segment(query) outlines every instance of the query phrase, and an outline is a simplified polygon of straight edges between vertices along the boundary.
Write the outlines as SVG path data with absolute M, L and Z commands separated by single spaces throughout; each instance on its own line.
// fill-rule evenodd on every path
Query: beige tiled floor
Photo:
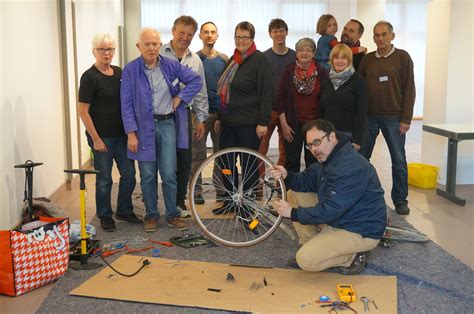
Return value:
M 410 186 L 409 195 L 410 215 L 405 219 L 419 230 L 427 234 L 436 243 L 474 270 L 474 230 L 472 226 L 474 222 L 474 185 L 457 186 L 456 193 L 461 197 L 466 198 L 466 206 L 459 206 L 437 195 L 434 189 L 427 190 Z M 16 298 L 0 296 L 0 313 L 34 313 L 39 307 L 42 301 L 46 297 L 53 285 L 50 285 Z M 391 163 L 387 147 L 382 136 L 379 136 L 372 160 L 377 170 L 382 183 L 386 192 L 387 205 L 392 206 L 390 198 L 391 180 Z M 79 203 L 78 182 L 73 182 L 71 189 L 62 189 L 52 197 L 53 201 L 68 211 L 71 221 L 79 218 Z M 408 162 L 419 162 L 421 154 L 421 121 L 415 121 L 407 137 L 406 151 Z M 87 203 L 88 219 L 94 215 L 94 185 L 95 179 L 91 176 L 86 176 L 86 183 L 89 193 Z
M 405 219 L 416 228 L 427 235 L 436 243 L 474 270 L 474 230 L 471 226 L 474 222 L 474 185 L 457 185 L 456 194 L 466 200 L 466 206 L 460 206 L 436 194 L 436 189 L 425 189 L 409 186 L 409 194 L 408 198 L 411 212 Z M 382 135 L 379 135 L 371 162 L 376 168 L 384 188 L 386 201 L 389 206 L 393 207 L 390 197 L 391 185 L 391 164 L 389 152 Z M 421 162 L 421 145 L 422 121 L 414 121 L 407 135 L 406 146 L 407 162 Z

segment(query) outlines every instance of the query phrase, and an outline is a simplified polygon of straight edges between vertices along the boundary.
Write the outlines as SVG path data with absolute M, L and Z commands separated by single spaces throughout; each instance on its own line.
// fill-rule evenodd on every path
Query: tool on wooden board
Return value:
M 374 300 L 370 300 L 370 299 L 364 296 L 363 295 L 360 299 L 364 304 L 364 311 L 367 312 L 370 310 L 369 307 L 369 303 L 372 303 L 374 306 L 376 310 L 378 310 L 378 306 L 376 304 Z
M 353 302 L 357 300 L 356 294 L 352 286 L 352 284 L 337 284 L 337 292 L 340 300 L 342 301 L 349 302 Z
M 366 297 L 364 296 L 359 299 L 364 303 L 364 311 L 367 312 L 369 311 L 369 305 L 368 307 L 369 299 Z
M 336 312 L 337 314 L 337 310 L 350 310 L 355 314 L 357 314 L 357 311 L 350 306 L 348 302 L 340 301 L 333 301 L 335 302 L 320 305 L 320 307 L 330 307 L 329 313 Z

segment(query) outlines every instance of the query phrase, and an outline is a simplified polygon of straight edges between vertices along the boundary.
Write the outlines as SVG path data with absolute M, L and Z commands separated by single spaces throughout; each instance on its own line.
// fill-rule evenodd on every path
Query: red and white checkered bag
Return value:
M 58 218 L 40 217 L 40 220 L 24 225 L 19 228 L 12 230 L 0 230 L 0 293 L 12 296 L 17 296 L 52 282 L 62 277 L 68 268 L 69 256 L 69 224 L 67 218 Z

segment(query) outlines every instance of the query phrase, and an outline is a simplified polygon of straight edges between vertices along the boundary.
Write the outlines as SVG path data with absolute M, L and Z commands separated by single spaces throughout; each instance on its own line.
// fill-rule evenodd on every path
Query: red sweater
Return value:
M 319 117 L 320 81 L 318 76 L 315 83 L 315 87 L 312 94 L 308 95 L 298 93 L 293 82 L 293 78 L 296 62 L 294 62 L 285 67 L 280 77 L 278 92 L 277 96 L 278 110 L 279 114 L 284 113 L 288 124 L 294 129 L 302 126 L 306 122 L 315 119 Z M 317 70 L 320 72 L 318 67 Z

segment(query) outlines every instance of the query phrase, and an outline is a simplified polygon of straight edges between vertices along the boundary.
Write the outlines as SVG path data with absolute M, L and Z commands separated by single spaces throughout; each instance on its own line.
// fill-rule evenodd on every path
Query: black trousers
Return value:
M 187 111 L 188 115 L 188 128 L 189 144 L 189 148 L 185 150 L 177 150 L 177 173 L 176 171 L 177 178 L 177 184 L 176 205 L 184 204 L 186 197 L 188 189 L 188 185 L 190 178 L 191 173 L 192 157 L 192 140 L 193 132 L 191 111 L 188 107 Z
M 223 125 L 221 130 L 220 139 L 220 149 L 232 147 L 242 147 L 252 149 L 258 152 L 260 141 L 256 134 L 256 126 L 227 126 Z M 258 177 L 259 177 L 258 165 L 253 155 L 245 154 L 239 155 L 240 165 L 242 172 L 242 177 L 245 178 L 243 185 L 244 193 L 253 193 L 257 186 Z M 237 185 L 238 176 L 234 174 L 237 169 L 236 164 L 236 160 L 237 155 L 233 154 L 229 154 L 221 158 L 221 163 L 220 168 L 232 170 L 233 174 L 223 178 L 224 184 L 227 191 L 232 191 Z
M 292 142 L 285 141 L 285 147 L 286 161 L 285 168 L 290 171 L 295 172 L 300 172 L 300 168 L 301 150 L 304 149 L 304 154 L 305 164 L 306 168 L 307 168 L 314 163 L 317 162 L 316 158 L 312 155 L 310 151 L 304 148 L 305 141 L 304 136 L 300 127 L 295 130 L 294 138 Z

